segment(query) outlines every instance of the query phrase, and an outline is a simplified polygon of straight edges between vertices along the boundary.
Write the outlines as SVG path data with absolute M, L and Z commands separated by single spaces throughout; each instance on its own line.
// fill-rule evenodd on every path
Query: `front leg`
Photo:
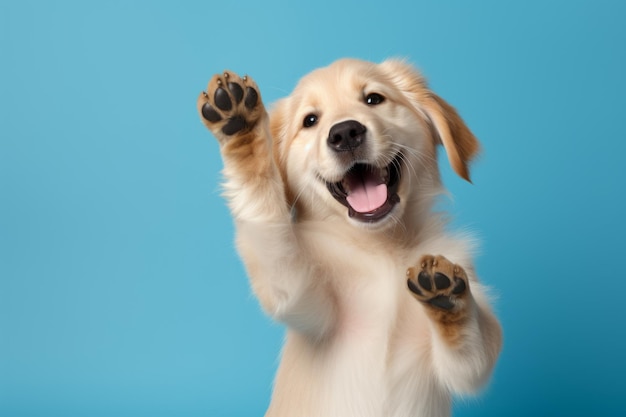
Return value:
M 501 344 L 501 332 L 499 324 L 490 310 L 487 299 L 479 283 L 475 281 L 470 285 L 470 279 L 464 268 L 451 262 L 443 256 L 426 255 L 422 257 L 417 266 L 407 269 L 407 285 L 412 294 L 423 306 L 433 326 L 433 340 L 432 353 L 436 371 L 441 381 L 452 391 L 463 393 L 474 391 L 488 379 L 499 353 Z
M 218 140 L 224 164 L 224 193 L 235 221 L 238 250 L 245 264 L 253 289 L 265 311 L 276 320 L 282 321 L 294 328 L 317 338 L 326 332 L 334 321 L 332 316 L 334 309 L 322 283 L 312 278 L 316 267 L 307 264 L 308 257 L 300 255 L 300 248 L 294 233 L 290 212 L 285 195 L 285 187 L 274 152 L 272 139 L 269 129 L 269 119 L 256 84 L 251 78 L 227 71 L 213 76 L 208 85 L 207 91 L 200 94 L 197 101 L 197 107 L 202 121 Z
M 202 121 L 218 140 L 224 164 L 225 194 L 235 220 L 283 221 L 288 214 L 280 175 L 272 157 L 271 138 L 268 129 L 268 116 L 261 99 L 257 85 L 249 76 L 240 77 L 229 71 L 214 75 L 210 81 L 206 92 L 202 92 L 198 98 L 197 105 Z

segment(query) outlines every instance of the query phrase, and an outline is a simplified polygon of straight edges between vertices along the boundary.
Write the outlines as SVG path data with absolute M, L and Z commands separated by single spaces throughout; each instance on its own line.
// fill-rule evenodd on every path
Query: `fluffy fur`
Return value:
M 291 95 L 277 102 L 268 115 L 254 80 L 228 72 L 215 75 L 197 101 L 201 119 L 219 141 L 224 164 L 225 194 L 235 221 L 238 248 L 250 278 L 251 285 L 265 312 L 288 328 L 271 402 L 266 417 L 370 417 L 449 416 L 452 394 L 472 393 L 488 379 L 501 347 L 501 331 L 472 265 L 470 240 L 463 236 L 447 234 L 443 217 L 432 210 L 436 198 L 442 191 L 437 164 L 437 145 L 443 145 L 453 169 L 463 178 L 469 181 L 469 164 L 480 146 L 452 106 L 430 91 L 420 73 L 403 61 L 389 60 L 380 64 L 344 59 L 304 76 Z M 349 188 L 345 179 L 360 164 L 366 170 L 396 169 L 399 177 L 395 192 L 389 184 L 389 206 L 359 215 L 332 195 L 330 184 L 343 184 L 340 189 Z M 337 125 L 352 120 L 365 127 L 364 132 L 347 131 L 336 136 Z

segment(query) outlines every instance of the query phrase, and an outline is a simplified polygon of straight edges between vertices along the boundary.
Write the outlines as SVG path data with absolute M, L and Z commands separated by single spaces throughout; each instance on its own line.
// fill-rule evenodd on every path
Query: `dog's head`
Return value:
M 354 223 L 371 227 L 383 227 L 392 221 L 401 221 L 408 205 L 421 201 L 430 201 L 440 187 L 435 146 L 442 144 L 453 168 L 461 177 L 469 181 L 468 165 L 479 149 L 479 143 L 453 108 L 427 88 L 424 78 L 412 67 L 399 60 L 389 60 L 380 64 L 344 59 L 311 73 L 302 79 L 291 95 L 277 103 L 270 116 L 276 158 L 286 181 L 288 198 L 309 218 L 325 219 L 336 214 L 349 217 Z

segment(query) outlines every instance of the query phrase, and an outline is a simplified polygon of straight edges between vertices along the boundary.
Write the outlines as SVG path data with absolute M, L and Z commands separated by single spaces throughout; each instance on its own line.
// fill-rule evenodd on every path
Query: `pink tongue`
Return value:
M 386 184 L 379 184 L 375 177 L 371 175 L 365 175 L 365 178 L 360 178 L 350 179 L 349 182 L 350 193 L 347 197 L 347 201 L 354 210 L 360 213 L 365 213 L 370 212 L 382 206 L 387 201 L 387 188 Z

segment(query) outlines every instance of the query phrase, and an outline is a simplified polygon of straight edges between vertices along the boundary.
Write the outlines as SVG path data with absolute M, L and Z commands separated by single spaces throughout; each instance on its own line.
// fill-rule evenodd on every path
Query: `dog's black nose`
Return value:
M 350 120 L 338 123 L 331 127 L 327 141 L 328 146 L 336 152 L 350 151 L 355 149 L 361 145 L 364 142 L 365 138 L 366 127 L 357 121 L 353 120 Z

